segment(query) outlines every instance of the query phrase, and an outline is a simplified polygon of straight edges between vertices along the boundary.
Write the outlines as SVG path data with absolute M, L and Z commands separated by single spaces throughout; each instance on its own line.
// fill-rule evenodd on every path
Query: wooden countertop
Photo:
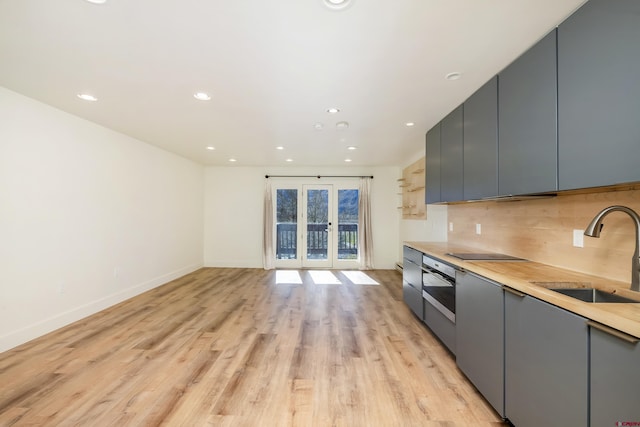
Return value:
M 446 243 L 418 242 L 404 242 L 404 244 L 422 252 L 479 275 L 577 314 L 640 339 L 640 293 L 629 290 L 629 284 L 604 278 L 580 273 L 530 261 L 525 262 L 511 261 L 464 261 L 445 254 L 453 252 L 487 252 L 480 250 Z M 591 287 L 637 300 L 639 303 L 589 303 L 552 291 L 548 287 Z

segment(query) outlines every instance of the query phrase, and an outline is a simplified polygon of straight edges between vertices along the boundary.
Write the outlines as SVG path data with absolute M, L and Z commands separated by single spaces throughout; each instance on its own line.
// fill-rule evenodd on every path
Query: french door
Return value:
M 331 268 L 333 265 L 333 259 L 332 252 L 333 248 L 332 205 L 332 185 L 303 185 L 302 190 L 303 207 L 302 216 L 302 267 Z
M 297 185 L 274 185 L 274 214 L 275 222 L 274 226 L 275 266 L 283 268 L 357 268 L 358 264 L 357 232 L 358 214 L 358 190 L 347 185 L 336 184 L 320 185 L 303 184 Z

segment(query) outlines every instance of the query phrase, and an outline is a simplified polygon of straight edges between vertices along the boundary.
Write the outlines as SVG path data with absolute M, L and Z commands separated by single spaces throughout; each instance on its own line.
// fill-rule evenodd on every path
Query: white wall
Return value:
M 7 90 L 0 87 L 0 352 L 202 267 L 203 258 L 203 166 Z
M 401 220 L 400 225 L 400 235 L 402 241 L 422 241 L 443 242 L 447 241 L 447 205 L 427 205 L 427 220 Z
M 393 268 L 397 259 L 398 225 L 399 213 L 397 207 L 397 179 L 400 175 L 400 169 L 395 167 L 302 168 L 230 167 L 207 167 L 205 173 L 205 241 L 204 262 L 206 266 L 223 266 L 257 268 L 262 268 L 262 240 L 263 198 L 265 174 L 289 175 L 373 175 L 371 200 L 372 211 L 374 254 L 374 267 L 384 269 Z M 329 181 L 313 179 L 311 183 L 329 183 Z

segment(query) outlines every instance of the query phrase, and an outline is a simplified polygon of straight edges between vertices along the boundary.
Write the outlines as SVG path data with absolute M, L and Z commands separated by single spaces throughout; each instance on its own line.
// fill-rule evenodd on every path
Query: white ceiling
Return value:
M 577 8 L 584 0 L 357 0 L 343 12 L 331 11 L 319 0 L 110 0 L 99 6 L 83 0 L 0 0 L 0 85 L 4 87 L 206 165 L 228 165 L 230 156 L 237 158 L 237 165 L 293 165 L 336 166 L 351 158 L 351 165 L 388 165 L 401 166 L 424 150 L 424 132 Z M 96 102 L 82 101 L 75 95 L 87 91 L 100 99 Z M 192 94 L 200 90 L 211 94 L 211 101 L 197 101 Z M 450 82 L 443 77 L 454 70 L 462 73 L 462 79 Z M 337 121 L 348 121 L 348 130 L 335 130 Z M 325 110 L 335 106 L 342 111 L 332 115 Z M 314 129 L 316 123 L 324 124 L 323 131 Z M 346 146 L 358 146 L 356 151 L 347 151 Z

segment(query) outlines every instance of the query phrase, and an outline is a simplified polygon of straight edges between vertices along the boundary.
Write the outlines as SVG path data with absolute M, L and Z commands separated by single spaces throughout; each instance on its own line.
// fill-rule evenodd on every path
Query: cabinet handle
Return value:
M 511 288 L 504 286 L 503 285 L 503 289 L 507 292 L 510 293 L 519 297 L 524 297 L 527 295 L 523 293 Z
M 592 327 L 606 333 L 633 344 L 639 343 L 640 339 L 615 329 L 590 320 L 586 322 L 588 326 Z

